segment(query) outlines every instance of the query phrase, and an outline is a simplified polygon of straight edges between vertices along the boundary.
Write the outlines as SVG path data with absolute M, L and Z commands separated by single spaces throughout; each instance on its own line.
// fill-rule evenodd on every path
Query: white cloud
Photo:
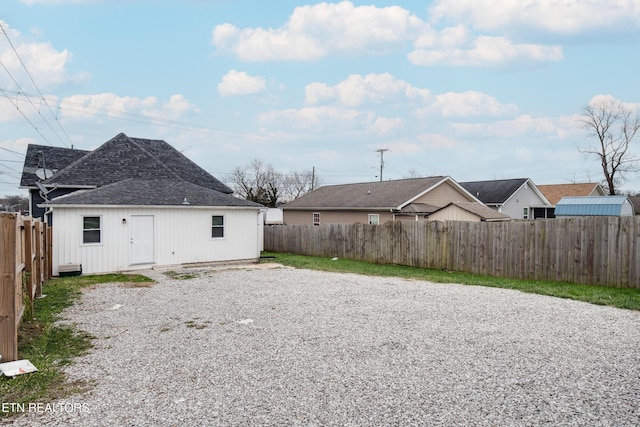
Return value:
M 576 116 L 546 117 L 533 117 L 527 113 L 510 120 L 505 120 L 488 123 L 452 123 L 453 128 L 457 130 L 460 134 L 483 138 L 500 138 L 505 139 L 523 137 L 531 137 L 535 136 L 565 138 L 570 135 L 576 135 Z
M 242 71 L 230 70 L 227 74 L 222 77 L 222 81 L 217 86 L 218 91 L 221 96 L 237 96 L 255 94 L 264 91 L 266 87 L 266 80 L 261 77 L 251 76 L 247 73 Z
M 429 98 L 430 92 L 426 89 L 417 88 L 405 81 L 394 78 L 391 74 L 383 73 L 384 74 L 352 75 L 334 86 L 330 86 L 323 83 L 312 83 L 305 88 L 306 102 L 310 104 L 317 104 L 327 101 L 337 101 L 343 105 L 353 107 L 369 104 L 387 104 L 397 102 L 417 101 L 424 102 Z
M 401 129 L 406 123 L 404 119 L 399 118 L 395 118 L 377 117 L 373 125 L 373 131 L 377 134 L 381 136 L 392 134 L 396 130 Z
M 181 95 L 174 95 L 166 102 L 161 104 L 156 97 L 139 98 L 135 97 L 121 97 L 111 93 L 76 95 L 64 98 L 60 101 L 62 116 L 65 120 L 82 120 L 89 119 L 94 120 L 95 115 L 106 116 L 112 118 L 125 118 L 131 114 L 141 115 L 149 119 L 164 119 L 177 120 L 188 114 L 198 112 L 197 108 Z
M 436 96 L 434 102 L 428 106 L 417 110 L 417 116 L 423 118 L 430 114 L 436 113 L 444 117 L 462 117 L 485 116 L 503 116 L 517 113 L 518 107 L 513 104 L 502 104 L 495 98 L 486 94 L 476 91 L 468 91 L 464 92 L 450 92 L 442 94 Z
M 38 93 L 31 80 L 32 77 L 41 91 L 49 90 L 70 81 L 78 81 L 86 79 L 87 75 L 79 74 L 74 76 L 68 75 L 67 65 L 72 59 L 71 53 L 66 50 L 58 51 L 49 43 L 36 43 L 26 40 L 19 31 L 12 29 L 5 21 L 0 21 L 1 25 L 11 41 L 10 45 L 6 37 L 0 37 L 0 59 L 13 78 L 4 73 L 0 77 L 0 83 L 3 87 L 13 90 L 18 89 L 14 79 L 26 93 Z M 31 77 L 25 72 L 22 62 L 26 66 Z
M 457 146 L 458 144 L 456 141 L 441 134 L 433 134 L 428 133 L 424 134 L 421 134 L 417 136 L 418 141 L 426 148 L 431 149 L 451 149 Z
M 351 109 L 325 106 L 319 107 L 310 107 L 299 109 L 292 109 L 272 111 L 259 114 L 258 119 L 259 125 L 268 127 L 281 126 L 293 128 L 311 130 L 329 130 L 334 131 L 367 128 L 373 124 L 375 119 L 373 113 L 365 112 L 361 112 L 355 109 Z
M 350 0 L 337 3 L 323 3 L 295 8 L 287 23 L 281 27 L 273 29 L 253 28 L 240 29 L 229 23 L 216 26 L 213 31 L 213 43 L 219 51 L 234 54 L 244 61 L 294 60 L 305 61 L 318 59 L 333 52 L 344 53 L 373 54 L 387 53 L 409 41 L 414 39 L 426 24 L 408 11 L 398 6 L 383 7 L 369 6 L 355 6 Z
M 408 54 L 409 61 L 416 65 L 429 66 L 436 65 L 467 66 L 501 66 L 505 64 L 518 64 L 522 66 L 527 64 L 562 60 L 563 55 L 561 46 L 552 46 L 533 44 L 515 44 L 503 37 L 479 36 L 469 43 L 466 42 L 467 37 L 450 40 L 437 44 L 435 48 L 424 48 L 430 44 L 434 44 L 435 40 L 424 38 L 419 39 L 416 43 L 416 49 Z
M 441 20 L 466 23 L 477 29 L 484 31 L 496 31 L 507 30 L 516 33 L 532 30 L 567 35 L 603 30 L 614 33 L 640 30 L 640 3 L 636 0 L 516 0 L 436 0 L 430 10 L 434 21 Z

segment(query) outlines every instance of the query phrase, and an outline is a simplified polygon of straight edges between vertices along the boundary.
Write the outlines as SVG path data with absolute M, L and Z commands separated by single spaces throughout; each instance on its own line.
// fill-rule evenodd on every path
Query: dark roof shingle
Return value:
M 126 206 L 209 206 L 262 208 L 262 205 L 181 180 L 171 179 L 148 179 L 130 178 L 94 189 L 86 190 L 80 190 L 70 194 L 53 199 L 49 204 L 53 206 L 76 205 L 103 205 Z
M 163 180 L 167 179 L 182 180 L 223 193 L 232 194 L 232 190 L 175 149 L 166 141 L 136 138 L 131 138 L 121 133 L 93 151 L 87 153 L 46 180 L 48 184 L 57 184 L 61 186 L 73 187 L 94 186 L 99 187 L 131 178 Z
M 41 181 L 44 176 L 40 177 L 36 176 L 36 171 L 43 169 L 46 165 L 46 169 L 55 172 L 64 168 L 89 153 L 89 151 L 32 144 L 28 145 L 22 172 L 20 187 L 34 187 L 37 181 Z
M 529 179 L 526 178 L 520 178 L 516 179 L 495 180 L 487 181 L 461 182 L 460 185 L 483 203 L 488 205 L 503 204 Z

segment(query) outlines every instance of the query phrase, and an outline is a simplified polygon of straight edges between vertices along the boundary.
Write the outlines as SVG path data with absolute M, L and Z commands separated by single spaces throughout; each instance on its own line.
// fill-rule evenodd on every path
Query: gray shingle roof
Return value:
M 223 193 L 232 194 L 232 190 L 182 154 L 165 141 L 136 138 L 131 138 L 121 133 L 95 150 L 87 153 L 49 178 L 46 183 L 75 187 L 90 186 L 102 186 L 131 178 L 165 180 L 182 180 Z
M 77 191 L 71 194 L 59 197 L 52 200 L 49 205 L 53 206 L 76 205 L 106 205 L 129 206 L 186 206 L 185 198 L 189 206 L 213 206 L 262 208 L 262 205 L 190 183 L 185 181 L 173 179 L 138 179 L 130 178 L 94 189 Z
M 20 185 L 22 187 L 34 187 L 36 182 L 40 180 L 36 175 L 36 171 L 46 165 L 46 169 L 54 171 L 60 170 L 89 153 L 89 151 L 40 145 L 33 144 L 29 144 L 27 150 L 23 167 Z M 44 158 L 44 164 L 38 154 L 41 151 Z
M 502 204 L 506 202 L 524 183 L 528 181 L 528 178 L 519 178 L 517 179 L 496 180 L 486 181 L 464 182 L 458 183 L 464 188 L 483 203 L 489 205 Z
M 290 209 L 323 208 L 352 209 L 367 208 L 396 209 L 449 177 L 443 176 L 362 183 L 325 186 L 304 195 L 283 206 L 285 210 Z

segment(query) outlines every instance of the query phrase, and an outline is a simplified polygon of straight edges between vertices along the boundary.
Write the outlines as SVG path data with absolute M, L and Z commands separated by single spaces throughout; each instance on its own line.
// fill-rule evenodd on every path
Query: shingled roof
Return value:
M 57 184 L 61 187 L 99 187 L 132 178 L 145 179 L 184 181 L 227 194 L 232 194 L 232 190 L 182 154 L 165 141 L 129 137 L 122 132 L 95 150 L 87 153 L 57 172 L 45 181 L 45 184 Z
M 130 178 L 94 189 L 77 191 L 73 193 L 55 198 L 46 206 L 91 205 L 131 206 L 212 206 L 262 208 L 262 205 L 190 183 L 182 180 L 168 179 L 159 180 L 153 179 L 138 179 Z
M 538 185 L 538 189 L 542 192 L 552 205 L 556 205 L 564 196 L 577 196 L 606 195 L 598 183 L 574 183 L 571 184 Z M 599 186 L 601 191 L 597 191 Z
M 499 205 L 503 204 L 521 187 L 528 181 L 528 178 L 518 178 L 516 179 L 495 180 L 487 181 L 461 182 L 460 185 L 486 205 Z
M 283 209 L 287 210 L 306 209 L 310 208 L 321 209 L 402 209 L 418 197 L 432 189 L 443 182 L 448 181 L 453 185 L 458 186 L 451 178 L 444 176 L 373 182 L 336 185 L 325 186 L 304 195 L 284 205 Z M 465 190 L 460 187 L 461 192 Z
M 37 177 L 36 172 L 45 168 L 49 171 L 55 172 L 62 169 L 89 153 L 89 151 L 40 145 L 34 144 L 29 144 L 27 150 L 23 167 L 20 185 L 21 188 L 35 187 L 35 183 L 43 179 L 44 175 Z M 52 176 L 48 174 L 47 178 Z
M 439 209 L 433 213 L 441 211 L 449 208 L 452 206 L 456 206 L 461 209 L 468 212 L 473 214 L 480 218 L 481 221 L 493 222 L 496 221 L 507 221 L 511 219 L 509 216 L 501 213 L 480 203 L 474 202 L 452 202 L 447 205 Z

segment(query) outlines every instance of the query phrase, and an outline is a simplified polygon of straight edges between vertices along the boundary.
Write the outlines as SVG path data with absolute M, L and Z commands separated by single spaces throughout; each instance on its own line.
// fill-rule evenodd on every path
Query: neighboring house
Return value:
M 52 242 L 52 269 L 55 276 L 63 265 L 82 265 L 83 273 L 100 273 L 148 268 L 153 266 L 238 260 L 257 260 L 260 256 L 262 229 L 262 205 L 234 197 L 231 189 L 187 158 L 164 141 L 133 138 L 120 134 L 95 150 L 91 151 L 39 182 L 40 187 L 75 190 L 40 204 L 39 207 L 48 209 L 48 219 L 55 219 Z
M 463 182 L 459 184 L 481 201 L 485 205 L 498 211 L 514 219 L 528 219 L 549 218 L 553 218 L 553 207 L 551 204 L 530 179 L 526 178 L 468 182 Z
M 429 215 L 429 220 L 450 221 L 487 222 L 508 221 L 512 219 L 508 216 L 500 213 L 495 210 L 477 202 L 452 202 L 444 207 L 437 210 Z
M 562 184 L 540 185 L 537 186 L 554 208 L 555 209 L 556 204 L 564 197 L 600 196 L 606 196 L 606 193 L 600 184 L 596 183 L 573 183 L 571 184 Z
M 290 224 L 359 223 L 380 224 L 392 220 L 404 220 L 419 221 L 426 220 L 429 214 L 453 202 L 479 202 L 476 198 L 469 193 L 450 177 L 446 176 L 431 177 L 325 186 L 304 195 L 283 206 L 284 224 Z
M 634 215 L 634 207 L 628 197 L 623 195 L 616 196 L 565 197 L 564 197 L 557 203 L 555 211 L 556 217 L 594 216 L 630 216 Z
M 29 189 L 29 212 L 31 216 L 44 220 L 45 209 L 37 206 L 42 203 L 53 198 L 76 191 L 79 188 L 67 187 L 59 187 L 49 186 L 49 188 L 39 187 L 35 183 L 42 183 L 49 178 L 53 176 L 53 174 L 89 153 L 89 151 L 30 144 L 27 148 L 20 184 L 20 189 Z

